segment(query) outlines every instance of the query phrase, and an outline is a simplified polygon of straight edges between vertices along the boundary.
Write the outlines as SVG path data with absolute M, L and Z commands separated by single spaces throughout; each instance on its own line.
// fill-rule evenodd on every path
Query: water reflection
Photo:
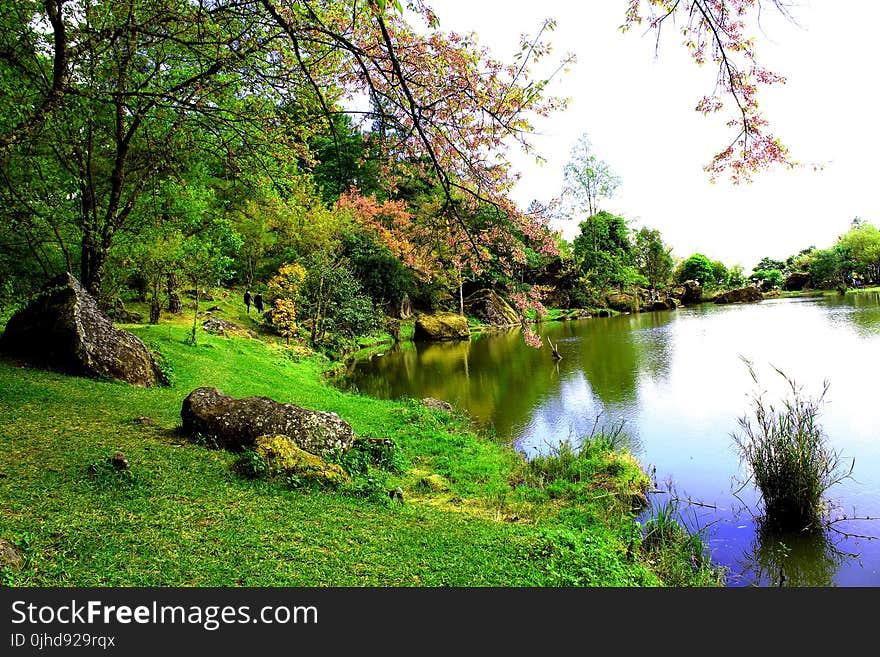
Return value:
M 753 542 L 740 561 L 742 571 L 740 576 L 755 586 L 794 587 L 826 587 L 834 585 L 834 576 L 846 561 L 857 558 L 858 554 L 848 553 L 841 548 L 842 539 L 833 537 L 826 531 L 813 532 L 804 534 L 779 533 L 759 525 Z

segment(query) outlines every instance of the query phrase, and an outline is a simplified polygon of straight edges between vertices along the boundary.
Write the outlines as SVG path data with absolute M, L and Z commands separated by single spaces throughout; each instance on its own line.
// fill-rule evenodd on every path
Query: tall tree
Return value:
M 659 230 L 643 227 L 635 235 L 635 262 L 640 274 L 645 277 L 652 289 L 662 288 L 671 280 L 674 264 L 671 254 L 672 249 L 664 244 Z
M 562 198 L 568 212 L 586 212 L 587 216 L 592 216 L 599 212 L 599 203 L 601 199 L 612 197 L 620 182 L 620 178 L 614 174 L 608 164 L 595 155 L 589 136 L 585 132 L 579 138 L 571 150 L 569 158 L 563 169 L 564 178 Z

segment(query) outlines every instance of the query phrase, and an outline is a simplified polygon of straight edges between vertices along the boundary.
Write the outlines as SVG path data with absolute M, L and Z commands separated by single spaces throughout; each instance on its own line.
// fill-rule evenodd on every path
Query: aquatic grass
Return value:
M 825 381 L 821 392 L 816 398 L 805 395 L 801 386 L 779 369 L 774 367 L 775 371 L 783 377 L 788 387 L 789 396 L 778 406 L 766 401 L 763 391 L 752 393 L 752 412 L 754 417 L 744 416 L 737 420 L 743 433 L 734 433 L 733 437 L 741 459 L 749 467 L 752 481 L 760 493 L 764 511 L 763 523 L 780 531 L 815 531 L 821 529 L 821 522 L 825 509 L 825 493 L 833 485 L 850 476 L 854 462 L 847 471 L 839 453 L 828 445 L 826 436 L 818 421 L 821 406 L 829 388 L 829 383 Z M 758 380 L 751 362 L 743 358 L 752 379 L 757 386 Z

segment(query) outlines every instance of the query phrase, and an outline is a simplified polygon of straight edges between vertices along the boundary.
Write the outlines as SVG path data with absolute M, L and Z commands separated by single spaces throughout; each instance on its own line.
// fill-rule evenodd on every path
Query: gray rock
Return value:
M 453 410 L 452 405 L 448 402 L 434 398 L 428 397 L 421 400 L 423 405 L 428 408 L 450 412 Z
M 681 285 L 674 288 L 669 292 L 669 296 L 678 300 L 683 305 L 688 305 L 701 303 L 703 290 L 701 285 L 697 282 L 693 280 L 688 280 Z
M 809 286 L 811 278 L 809 273 L 803 272 L 791 272 L 786 278 L 782 287 L 786 291 L 800 291 Z
M 755 302 L 763 300 L 764 296 L 758 287 L 748 286 L 722 293 L 713 298 L 714 303 L 719 304 L 739 303 L 750 302 Z
M 486 324 L 494 326 L 510 326 L 519 325 L 520 321 L 516 311 L 501 297 L 494 291 L 490 289 L 480 289 L 468 296 L 464 301 L 464 308 L 470 314 Z
M 219 318 L 212 318 L 205 321 L 202 326 L 205 331 L 212 334 L 228 337 L 231 335 L 238 336 L 257 337 L 254 332 L 238 325 L 231 321 Z
M 109 317 L 100 310 L 97 303 L 71 274 L 67 273 L 53 279 L 40 295 L 26 307 L 12 315 L 0 340 L 0 351 L 31 364 L 79 376 L 106 377 L 149 388 L 164 381 L 163 376 L 153 357 L 143 342 L 130 332 L 114 327 Z
M 355 438 L 353 428 L 335 413 L 309 410 L 293 404 L 278 402 L 266 397 L 256 396 L 236 399 L 212 387 L 202 387 L 194 390 L 183 401 L 181 415 L 184 433 L 191 435 L 199 434 L 216 441 L 226 449 L 237 451 L 255 446 L 257 438 L 264 435 L 287 435 L 298 448 L 310 453 L 325 456 L 337 450 L 347 452 Z
M 15 547 L 13 544 L 3 539 L 0 539 L 0 568 L 7 568 L 11 570 L 20 570 L 24 564 L 24 558 Z

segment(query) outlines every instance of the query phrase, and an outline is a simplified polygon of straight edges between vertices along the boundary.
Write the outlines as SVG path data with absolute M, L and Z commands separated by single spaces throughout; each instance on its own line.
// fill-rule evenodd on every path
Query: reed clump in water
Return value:
M 742 432 L 733 434 L 741 459 L 750 469 L 753 482 L 761 494 L 764 511 L 763 524 L 776 530 L 801 532 L 819 530 L 826 507 L 825 492 L 832 486 L 851 474 L 852 466 L 845 470 L 839 453 L 828 446 L 826 435 L 817 420 L 829 386 L 827 380 L 817 398 L 805 395 L 801 386 L 779 369 L 773 368 L 785 379 L 790 394 L 779 407 L 766 401 L 762 392 L 755 392 L 752 397 L 752 417 L 747 415 L 738 419 Z M 752 364 L 744 358 L 754 383 L 758 383 Z

